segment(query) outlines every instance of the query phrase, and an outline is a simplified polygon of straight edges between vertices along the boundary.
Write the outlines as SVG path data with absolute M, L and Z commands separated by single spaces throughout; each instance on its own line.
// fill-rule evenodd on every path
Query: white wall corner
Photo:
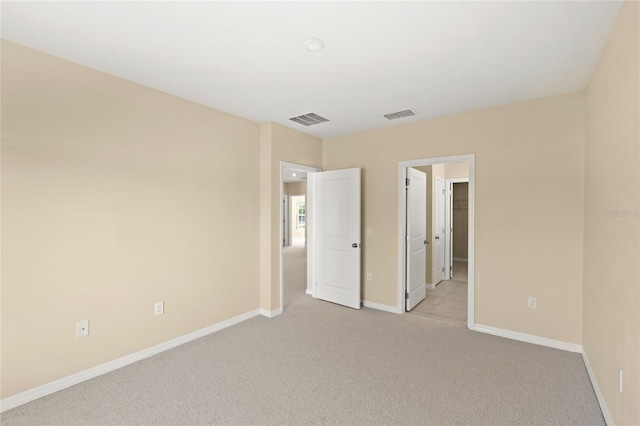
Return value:
M 264 316 L 268 318 L 272 318 L 279 315 L 283 313 L 283 309 L 281 308 L 271 311 L 261 308 L 260 311 L 260 315 Z
M 362 300 L 362 306 L 374 309 L 392 313 L 397 314 L 402 314 L 401 310 L 398 307 L 381 304 L 380 304 L 373 302 L 366 301 Z
M 221 330 L 260 315 L 260 310 L 256 309 L 210 326 L 151 347 L 125 356 L 91 368 L 57 380 L 23 392 L 4 399 L 0 400 L 0 413 L 80 383 L 94 378 L 110 372 L 178 346 Z
M 583 349 L 581 353 L 588 375 L 595 393 L 601 409 L 605 421 L 608 426 L 613 426 L 614 424 L 613 420 L 608 409 L 605 401 L 601 391 L 598 385 L 595 374 L 591 367 L 587 356 Z
M 561 341 L 523 333 L 483 325 L 475 323 L 473 330 L 484 333 L 515 340 L 563 350 L 578 353 L 582 353 L 582 346 L 577 344 Z

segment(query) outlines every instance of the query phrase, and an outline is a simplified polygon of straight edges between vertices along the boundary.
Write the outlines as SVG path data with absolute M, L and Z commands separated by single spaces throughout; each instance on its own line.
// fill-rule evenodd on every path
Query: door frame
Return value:
M 470 178 L 450 178 L 445 180 L 445 188 L 447 195 L 445 205 L 445 228 L 447 231 L 445 234 L 445 279 L 451 279 L 452 277 L 451 268 L 453 264 L 453 251 L 452 253 L 453 245 L 452 236 L 453 228 L 452 217 L 453 209 L 452 202 L 453 192 L 451 191 L 454 183 L 468 183 Z
M 310 286 L 315 280 L 315 180 L 315 173 L 321 171 L 320 168 L 282 161 L 280 161 L 280 181 L 279 185 L 280 199 L 282 199 L 284 190 L 284 170 L 287 169 L 303 171 L 307 173 L 306 214 L 305 220 L 307 251 L 307 295 L 312 287 L 315 294 L 315 286 Z M 281 312 L 285 311 L 284 300 L 283 263 L 283 245 L 280 243 L 279 258 L 279 274 L 280 304 Z M 279 228 L 279 235 L 283 235 L 283 217 L 282 208 L 280 208 Z M 313 181 L 313 185 L 309 184 Z
M 282 229 L 282 247 L 286 246 L 291 245 L 290 227 L 291 228 L 289 220 L 290 216 L 289 211 L 290 207 L 289 206 L 289 202 L 290 196 L 286 194 L 282 196 L 282 224 L 283 222 Z
M 475 154 L 419 159 L 398 162 L 398 212 L 397 253 L 398 259 L 397 268 L 398 274 L 397 297 L 397 312 L 402 313 L 406 312 L 405 296 L 406 274 L 405 268 L 406 262 L 405 240 L 406 218 L 406 197 L 405 184 L 407 176 L 406 168 L 438 164 L 469 162 L 469 196 L 468 257 L 468 312 L 467 327 L 471 330 L 475 330 L 475 254 L 474 247 L 475 237 L 474 233 L 475 193 Z

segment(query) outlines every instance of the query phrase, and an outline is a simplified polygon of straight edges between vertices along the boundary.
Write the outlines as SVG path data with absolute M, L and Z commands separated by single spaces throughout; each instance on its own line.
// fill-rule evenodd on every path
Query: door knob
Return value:
M 425 238 L 424 243 L 425 245 L 429 243 L 428 242 Z
M 352 246 L 354 248 L 358 248 L 359 244 L 358 246 L 358 243 L 353 243 Z
M 440 239 L 440 237 L 439 236 L 435 236 L 435 239 Z

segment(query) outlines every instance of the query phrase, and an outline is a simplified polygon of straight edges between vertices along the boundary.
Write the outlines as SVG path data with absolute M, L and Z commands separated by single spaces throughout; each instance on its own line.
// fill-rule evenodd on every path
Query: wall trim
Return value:
M 366 301 L 362 301 L 362 305 L 365 307 L 373 309 L 379 310 L 396 314 L 400 314 L 403 312 L 395 306 L 386 305 L 373 302 Z
M 595 374 L 592 369 L 587 356 L 583 349 L 581 353 L 588 375 L 595 393 L 601 409 L 605 421 L 608 426 L 613 426 L 614 424 L 613 420 L 607 406 L 601 391 L 598 385 Z
M 577 344 L 546 338 L 534 335 L 517 332 L 509 330 L 492 327 L 479 324 L 476 323 L 472 330 L 484 333 L 507 338 L 514 340 L 530 343 L 577 353 L 582 353 L 582 346 Z
M 308 288 L 307 288 L 305 292 L 308 296 L 309 295 L 313 296 L 313 290 L 312 290 Z
M 434 284 L 426 283 L 425 284 L 426 289 L 430 289 L 432 290 L 436 288 L 437 284 L 438 283 Z
M 270 311 L 266 309 L 261 308 L 259 311 L 259 314 L 268 318 L 272 318 L 279 315 L 283 313 L 283 309 L 279 308 L 275 310 Z
M 260 310 L 256 309 L 229 319 L 159 344 L 82 371 L 9 397 L 4 399 L 0 400 L 0 412 L 3 412 L 72 386 L 105 374 L 144 359 L 205 336 L 260 315 Z
M 454 262 L 455 261 L 464 262 L 468 262 L 468 259 L 466 258 L 461 258 L 453 257 Z

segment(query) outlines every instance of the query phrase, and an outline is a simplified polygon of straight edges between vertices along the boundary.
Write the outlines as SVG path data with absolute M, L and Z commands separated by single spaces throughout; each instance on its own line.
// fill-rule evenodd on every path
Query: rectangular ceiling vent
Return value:
M 416 114 L 413 110 L 410 109 L 388 114 L 386 114 L 383 116 L 389 120 L 392 120 L 416 115 Z
M 329 120 L 314 113 L 309 113 L 299 116 L 290 118 L 290 120 L 305 126 L 309 126 L 326 122 L 330 121 Z

